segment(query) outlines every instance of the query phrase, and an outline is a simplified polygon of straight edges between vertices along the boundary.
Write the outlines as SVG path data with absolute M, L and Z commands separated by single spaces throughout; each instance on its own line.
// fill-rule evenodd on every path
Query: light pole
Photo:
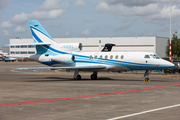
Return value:
M 173 61 L 171 59 L 171 19 L 172 11 L 171 4 L 172 0 L 170 0 L 170 38 L 169 51 L 169 61 Z

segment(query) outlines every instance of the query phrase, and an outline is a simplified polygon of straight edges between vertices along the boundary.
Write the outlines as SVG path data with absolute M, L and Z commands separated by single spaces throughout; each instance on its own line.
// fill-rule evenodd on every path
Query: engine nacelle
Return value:
M 82 50 L 82 43 L 62 43 L 58 44 L 61 50 L 64 51 L 69 51 L 78 52 Z
M 65 55 L 60 55 L 52 56 L 51 59 L 53 61 L 64 63 L 73 63 L 75 60 L 75 56 L 73 55 L 69 55 L 63 54 Z

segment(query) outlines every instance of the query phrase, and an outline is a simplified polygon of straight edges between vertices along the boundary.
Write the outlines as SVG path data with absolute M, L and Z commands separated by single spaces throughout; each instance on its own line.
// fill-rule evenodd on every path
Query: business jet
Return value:
M 144 70 L 146 71 L 144 75 L 145 79 L 143 80 L 148 81 L 149 81 L 149 74 L 150 70 L 160 70 L 172 67 L 175 65 L 173 64 L 160 58 L 157 54 L 149 52 L 110 52 L 113 45 L 113 44 L 109 46 L 111 47 L 106 49 L 107 45 L 101 52 L 80 52 L 82 48 L 82 44 L 80 43 L 61 43 L 59 44 L 55 42 L 52 38 L 41 25 L 38 21 L 34 20 L 30 20 L 29 22 L 32 35 L 34 42 L 35 43 L 30 43 L 36 45 L 37 54 L 33 55 L 32 55 L 28 58 L 30 59 L 49 66 L 50 67 L 43 67 L 21 68 L 17 68 L 20 69 L 48 69 L 52 70 L 59 69 L 65 69 L 69 71 L 72 70 L 74 71 L 74 76 L 73 76 L 75 80 L 80 80 L 81 78 L 81 74 L 80 76 L 79 71 L 91 71 L 94 73 L 89 77 L 92 79 L 97 79 L 97 75 L 99 71 L 107 71 L 118 72 L 123 71 L 140 70 Z
M 13 61 L 11 62 L 18 61 L 23 61 L 24 57 L 19 55 L 8 55 L 8 53 L 4 53 L 1 48 L 0 51 L 0 58 L 6 62 L 8 62 Z

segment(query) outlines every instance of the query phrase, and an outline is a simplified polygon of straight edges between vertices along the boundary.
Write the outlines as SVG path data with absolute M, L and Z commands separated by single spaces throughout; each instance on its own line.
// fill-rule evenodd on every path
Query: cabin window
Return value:
M 45 56 L 49 56 L 49 54 L 45 54 Z
M 99 57 L 96 55 L 95 54 L 94 59 L 97 59 Z
M 112 56 L 111 54 L 110 59 L 113 59 L 113 55 Z
M 124 55 L 121 55 L 121 59 L 125 58 L 124 57 Z
M 99 58 L 102 59 L 103 56 L 101 54 Z
M 144 58 L 150 58 L 150 56 L 149 55 L 145 55 Z
M 91 54 L 89 58 L 92 59 L 92 55 Z
M 106 55 L 105 58 L 106 59 L 109 57 Z
M 118 55 L 116 55 L 115 58 L 118 59 Z

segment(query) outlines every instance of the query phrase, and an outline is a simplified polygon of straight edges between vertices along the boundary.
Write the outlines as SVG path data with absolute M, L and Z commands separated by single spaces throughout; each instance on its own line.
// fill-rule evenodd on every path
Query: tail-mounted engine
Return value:
M 62 51 L 68 51 L 71 52 L 69 51 L 78 52 L 82 50 L 82 43 L 61 43 L 57 45 L 59 45 L 59 46 Z
M 64 55 L 60 55 L 52 56 L 51 59 L 53 61 L 64 63 L 73 63 L 75 60 L 75 56 L 74 55 L 70 55 L 66 54 L 68 55 L 65 54 Z

